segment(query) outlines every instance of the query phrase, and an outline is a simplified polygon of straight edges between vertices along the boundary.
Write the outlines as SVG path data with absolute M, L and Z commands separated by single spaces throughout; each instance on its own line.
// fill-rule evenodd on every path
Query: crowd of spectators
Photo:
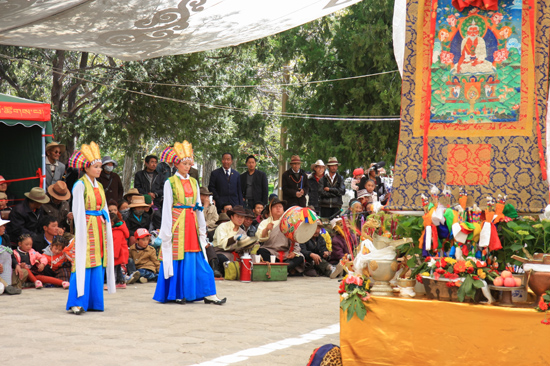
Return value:
M 311 165 L 309 174 L 302 167 L 302 161 L 298 155 L 291 156 L 290 168 L 283 173 L 281 184 L 283 199 L 274 194 L 269 195 L 267 174 L 257 168 L 258 162 L 255 156 L 248 156 L 245 161 L 247 170 L 239 174 L 234 168 L 233 154 L 225 153 L 221 158 L 222 166 L 211 173 L 208 187 L 200 187 L 200 198 L 208 232 L 208 242 L 205 252 L 216 277 L 224 277 L 228 263 L 237 261 L 245 250 L 267 262 L 274 261 L 287 263 L 288 274 L 292 276 L 324 276 L 336 279 L 344 270 L 339 261 L 350 252 L 341 231 L 342 219 L 365 217 L 387 202 L 389 195 L 379 176 L 381 171 L 372 165 L 366 173 L 361 169 L 354 170 L 351 185 L 355 195 L 344 215 L 342 208 L 346 191 L 343 176 L 338 173 L 339 162 L 335 157 L 330 157 L 326 164 L 320 159 Z M 0 176 L 0 293 L 17 294 L 24 288 L 40 288 L 47 286 L 69 287 L 68 279 L 74 262 L 74 219 L 71 207 L 71 188 L 79 173 L 66 168 L 58 159 L 65 149 L 62 144 L 50 143 L 46 149 L 46 188 L 36 187 L 25 193 L 25 198 L 18 202 L 11 193 L 6 179 Z M 117 288 L 125 288 L 128 283 L 156 281 L 160 265 L 159 258 L 160 239 L 158 233 L 161 226 L 164 181 L 175 172 L 174 167 L 161 161 L 153 154 L 145 158 L 144 168 L 135 174 L 133 188 L 124 193 L 122 181 L 116 170 L 119 164 L 108 155 L 103 158 L 102 173 L 98 179 L 104 189 L 113 233 L 115 268 Z M 292 206 L 308 207 L 320 216 L 315 233 L 309 241 L 301 244 L 290 241 L 278 228 L 285 210 Z M 194 168 L 189 174 L 199 180 L 198 171 Z

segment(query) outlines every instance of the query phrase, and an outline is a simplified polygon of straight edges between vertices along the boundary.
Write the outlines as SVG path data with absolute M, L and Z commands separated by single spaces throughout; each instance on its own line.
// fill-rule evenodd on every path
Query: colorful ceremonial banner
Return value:
M 452 187 L 454 195 L 458 197 L 458 186 L 463 186 L 470 197 L 469 205 L 473 203 L 483 204 L 487 195 L 507 195 L 509 202 L 515 205 L 520 212 L 540 213 L 548 203 L 548 185 L 546 181 L 546 104 L 548 96 L 548 81 L 550 18 L 550 3 L 543 0 L 498 0 L 498 10 L 489 11 L 470 6 L 459 12 L 453 5 L 451 0 L 408 0 L 400 136 L 390 208 L 397 210 L 421 210 L 421 193 L 426 194 L 433 183 L 441 189 L 446 184 Z

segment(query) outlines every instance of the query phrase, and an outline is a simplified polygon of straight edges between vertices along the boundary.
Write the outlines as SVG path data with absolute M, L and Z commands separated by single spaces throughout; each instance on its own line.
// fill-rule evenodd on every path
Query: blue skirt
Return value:
M 87 268 L 85 271 L 85 284 L 83 296 L 77 298 L 77 288 L 76 273 L 71 273 L 68 299 L 66 307 L 66 310 L 70 310 L 71 307 L 76 306 L 82 307 L 86 311 L 91 310 L 104 311 L 104 297 L 103 293 L 104 279 L 104 269 L 102 265 L 92 268 Z
M 203 299 L 204 297 L 216 294 L 215 282 L 213 271 L 206 261 L 202 252 L 186 252 L 183 260 L 177 260 L 173 261 L 173 269 L 174 275 L 168 279 L 164 279 L 163 262 L 161 262 L 155 293 L 153 299 L 162 303 L 179 299 L 184 299 L 188 301 L 198 301 Z

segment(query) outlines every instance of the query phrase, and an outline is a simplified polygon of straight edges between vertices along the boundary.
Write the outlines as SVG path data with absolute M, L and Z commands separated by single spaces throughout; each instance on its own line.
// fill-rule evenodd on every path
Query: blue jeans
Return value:
M 149 281 L 156 281 L 158 276 L 158 275 L 153 272 L 153 271 L 146 269 L 138 269 L 138 271 L 142 277 L 146 278 Z

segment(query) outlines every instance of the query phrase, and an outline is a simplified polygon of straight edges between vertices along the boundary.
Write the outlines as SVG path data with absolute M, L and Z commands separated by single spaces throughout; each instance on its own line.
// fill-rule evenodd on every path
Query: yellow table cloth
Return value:
M 362 322 L 356 315 L 349 321 L 340 309 L 340 341 L 343 366 L 380 365 L 464 366 L 487 365 L 503 366 L 507 365 L 518 366 L 550 365 L 550 327 L 541 323 L 545 315 L 532 309 L 518 308 L 508 308 L 486 305 L 424 300 L 377 297 L 368 303 L 371 310 Z

